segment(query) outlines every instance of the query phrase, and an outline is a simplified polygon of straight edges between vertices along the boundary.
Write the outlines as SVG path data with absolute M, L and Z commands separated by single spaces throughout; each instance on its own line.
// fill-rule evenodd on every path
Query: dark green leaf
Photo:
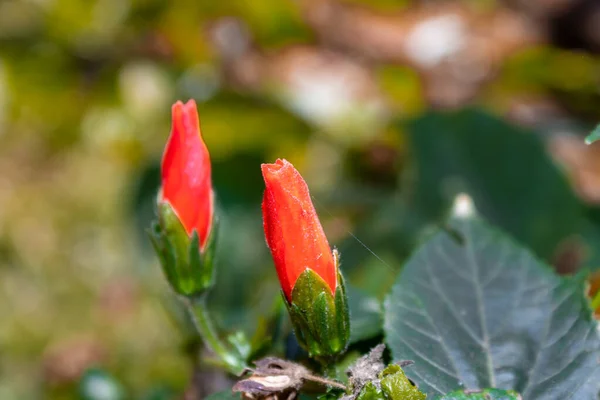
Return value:
M 418 250 L 408 262 L 386 301 L 385 314 L 385 330 L 388 344 L 395 360 L 414 360 L 416 364 L 406 368 L 406 374 L 430 395 L 444 394 L 454 390 L 492 387 L 515 390 L 528 400 L 547 399 L 596 400 L 600 386 L 600 341 L 597 323 L 592 317 L 588 302 L 584 295 L 583 279 L 561 278 L 529 252 L 475 218 L 452 220 L 449 226 L 465 240 L 459 241 L 446 231 L 438 232 Z
M 480 391 L 458 391 L 450 393 L 444 396 L 439 398 L 439 400 L 522 400 L 521 396 L 517 393 L 513 391 L 508 391 L 497 389 L 487 389 Z
M 366 295 L 358 289 L 348 285 L 346 289 L 348 297 L 348 304 L 350 311 L 351 330 L 350 343 L 354 343 L 363 340 L 372 338 L 380 334 L 382 330 L 383 321 L 383 317 L 381 309 L 381 304 L 377 298 Z
M 412 201 L 415 207 L 428 218 L 438 219 L 444 216 L 456 195 L 461 192 L 469 194 L 473 199 L 476 207 L 486 219 L 505 230 L 545 259 L 552 256 L 559 241 L 578 230 L 581 214 L 580 206 L 567 181 L 546 153 L 543 143 L 532 133 L 481 112 L 472 109 L 454 113 L 432 113 L 414 122 L 410 128 L 410 138 L 416 164 L 415 191 Z
M 581 250 L 577 249 L 578 251 L 582 251 L 583 259 L 580 267 L 585 268 L 591 271 L 595 271 L 600 270 L 600 226 L 597 221 L 586 220 L 582 225 L 579 237 L 582 246 Z

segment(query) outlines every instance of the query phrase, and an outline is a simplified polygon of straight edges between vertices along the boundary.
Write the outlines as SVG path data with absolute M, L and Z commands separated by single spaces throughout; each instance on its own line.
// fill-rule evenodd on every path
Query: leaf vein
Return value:
M 432 334 L 417 327 L 407 320 L 405 319 L 400 322 L 407 326 L 420 334 L 429 338 L 435 341 L 440 342 L 441 338 L 440 337 L 436 335 L 432 335 Z
M 402 337 L 398 334 L 398 339 L 408 347 L 416 356 L 420 358 L 434 367 L 438 370 L 444 373 L 454 379 L 459 380 L 458 376 L 432 360 L 420 352 Z
M 431 280 L 433 285 L 435 286 L 434 291 L 442 297 L 444 301 L 442 304 L 448 305 L 448 309 L 450 313 L 469 336 L 477 343 L 483 348 L 483 342 L 478 337 L 470 328 L 461 317 L 457 315 L 454 309 L 450 305 L 454 303 L 446 296 L 444 291 L 440 285 L 437 279 L 436 275 L 431 272 L 431 266 L 428 259 L 425 253 L 425 262 L 426 270 Z
M 492 387 L 496 386 L 493 361 L 490 352 L 491 350 L 490 341 L 484 309 L 484 298 L 481 290 L 481 286 L 476 284 L 475 289 L 477 307 L 483 338 L 484 347 L 487 351 L 485 353 L 490 385 Z M 465 225 L 468 232 L 466 243 L 468 258 L 473 269 L 474 280 L 480 283 L 479 270 L 476 260 L 475 252 L 472 241 L 473 235 L 470 223 Z

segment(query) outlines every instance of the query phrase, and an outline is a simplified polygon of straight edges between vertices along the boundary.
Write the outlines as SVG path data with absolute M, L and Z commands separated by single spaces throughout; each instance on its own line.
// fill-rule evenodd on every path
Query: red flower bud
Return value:
M 288 161 L 278 159 L 275 164 L 262 164 L 261 168 L 266 187 L 262 204 L 264 228 L 267 244 L 271 251 L 282 289 L 287 299 L 291 301 L 292 291 L 299 276 L 308 269 L 312 270 L 323 279 L 334 295 L 337 287 L 337 267 L 330 247 L 311 200 L 308 188 L 301 175 Z
M 211 167 L 208 149 L 202 140 L 195 100 L 190 100 L 185 104 L 179 101 L 172 106 L 172 124 L 171 133 L 166 146 L 162 161 L 162 193 L 159 201 L 169 203 L 189 235 L 196 229 L 199 237 L 200 248 L 204 248 L 210 234 L 213 218 L 213 195 L 211 177 Z

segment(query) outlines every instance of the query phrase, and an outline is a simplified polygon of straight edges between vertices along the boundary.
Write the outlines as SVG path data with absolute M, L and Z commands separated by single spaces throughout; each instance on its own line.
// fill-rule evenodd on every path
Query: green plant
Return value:
M 190 102 L 183 117 L 175 105 L 173 128 L 163 163 L 163 190 L 158 199 L 158 221 L 150 232 L 168 282 L 189 310 L 201 338 L 217 358 L 217 363 L 236 376 L 249 371 L 251 376 L 241 377 L 232 390 L 252 399 L 292 399 L 300 393 L 318 393 L 325 398 L 349 400 L 496 399 L 596 399 L 600 390 L 600 332 L 585 294 L 585 276 L 560 277 L 532 253 L 478 217 L 471 198 L 464 194 L 456 195 L 450 216 L 443 224 L 444 228 L 429 235 L 407 261 L 383 304 L 383 340 L 390 350 L 387 357 L 381 344 L 359 359 L 363 338 L 378 337 L 380 319 L 372 315 L 364 316 L 346 289 L 341 273 L 339 254 L 329 246 L 311 200 L 306 183 L 292 165 L 284 160 L 262 165 L 266 188 L 262 207 L 265 233 L 282 288 L 282 299 L 287 307 L 299 345 L 306 351 L 304 362 L 316 372 L 299 363 L 274 357 L 256 358 L 257 353 L 275 349 L 273 345 L 263 341 L 271 333 L 259 329 L 256 340 L 249 342 L 241 332 L 229 337 L 228 343 L 222 341 L 207 312 L 206 296 L 214 281 L 213 235 L 215 223 L 209 156 L 201 139 L 194 102 Z M 352 335 L 353 324 L 365 331 L 364 318 L 374 323 L 375 333 Z M 210 399 L 232 398 L 236 396 L 228 391 Z M 526 236 L 534 233 L 526 228 L 517 231 Z M 192 225 L 187 218 L 209 225 Z

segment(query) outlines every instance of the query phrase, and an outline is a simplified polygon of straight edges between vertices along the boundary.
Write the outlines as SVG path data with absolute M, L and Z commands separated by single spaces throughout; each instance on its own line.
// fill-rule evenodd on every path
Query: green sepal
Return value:
M 194 229 L 188 243 L 187 252 L 188 256 L 187 257 L 188 264 L 186 270 L 189 271 L 189 280 L 191 284 L 197 283 L 199 287 L 204 287 L 203 276 L 204 278 L 204 261 L 202 256 L 199 250 L 199 236 L 196 230 Z
M 317 273 L 310 269 L 306 269 L 297 280 L 292 291 L 290 302 L 284 297 L 294 328 L 298 342 L 308 352 L 310 356 L 319 359 L 328 359 L 337 357 L 346 350 L 349 337 L 349 316 L 344 284 L 342 276 L 338 272 L 338 286 L 334 295 L 327 284 Z
M 175 254 L 169 240 L 163 236 L 161 228 L 158 222 L 154 221 L 149 232 L 149 236 L 164 272 L 169 282 L 178 280 L 176 268 L 166 268 L 165 265 L 175 265 L 176 263 Z
M 427 398 L 426 394 L 422 392 L 408 379 L 400 366 L 395 364 L 393 364 L 386 367 L 380 374 L 380 382 L 381 388 L 387 400 L 423 400 Z
M 202 253 L 203 267 L 204 265 L 202 280 L 205 286 L 212 288 L 214 285 L 215 280 L 214 263 L 217 245 L 217 240 L 219 228 L 219 223 L 216 213 L 213 217 L 212 224 L 208 238 Z M 197 249 L 200 247 L 195 247 L 193 248 Z
M 162 202 L 157 205 L 158 220 L 153 223 L 149 235 L 155 250 L 158 256 L 164 273 L 171 288 L 178 294 L 189 297 L 196 297 L 204 294 L 214 285 L 214 272 L 213 263 L 216 238 L 216 230 L 217 224 L 214 220 L 205 249 L 201 251 L 199 243 L 199 237 L 195 229 L 190 237 L 175 212 L 168 202 Z
M 350 324 L 349 309 L 344 279 L 338 268 L 337 280 L 338 278 L 338 284 L 335 295 L 335 304 L 337 312 L 336 316 L 337 318 L 337 326 L 338 330 L 341 334 L 341 339 L 346 348 L 349 341 L 350 335 Z

